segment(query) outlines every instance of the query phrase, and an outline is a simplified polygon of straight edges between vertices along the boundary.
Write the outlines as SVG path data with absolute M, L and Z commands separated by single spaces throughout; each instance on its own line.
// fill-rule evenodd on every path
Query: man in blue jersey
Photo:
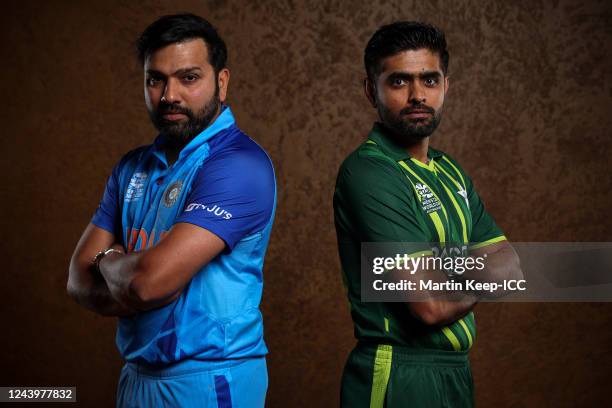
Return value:
M 231 110 L 225 104 L 230 74 L 226 66 L 227 48 L 210 22 L 190 14 L 163 16 L 144 31 L 137 44 L 138 54 L 143 65 L 146 107 L 159 134 L 152 144 L 135 149 L 126 154 L 113 169 L 100 204 L 76 247 L 69 268 L 68 293 L 81 305 L 102 315 L 119 317 L 116 344 L 126 364 L 122 370 L 117 396 L 117 406 L 244 407 L 263 407 L 267 388 L 266 349 L 259 305 L 262 293 L 262 267 L 273 221 L 276 196 L 274 172 L 270 159 L 258 145 L 237 128 Z

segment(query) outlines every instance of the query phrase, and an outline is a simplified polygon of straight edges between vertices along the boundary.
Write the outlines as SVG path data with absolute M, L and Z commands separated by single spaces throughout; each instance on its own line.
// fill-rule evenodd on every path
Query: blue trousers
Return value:
M 208 362 L 192 360 L 187 360 L 162 368 L 158 368 L 132 363 L 125 364 L 121 372 L 117 394 L 117 408 L 171 407 L 232 408 L 264 408 L 268 382 L 267 370 L 265 357 Z

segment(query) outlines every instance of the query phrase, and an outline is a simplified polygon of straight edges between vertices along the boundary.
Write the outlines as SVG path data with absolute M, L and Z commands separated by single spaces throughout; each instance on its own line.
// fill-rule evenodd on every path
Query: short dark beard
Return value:
M 388 110 L 382 103 L 378 102 L 377 107 L 378 113 L 382 123 L 387 129 L 393 133 L 401 144 L 412 144 L 430 136 L 437 129 L 442 117 L 442 107 L 437 111 L 425 104 L 413 105 L 400 111 L 399 115 L 395 115 Z M 401 117 L 407 115 L 411 109 L 417 109 L 426 110 L 432 113 L 431 118 L 426 120 L 412 120 Z
M 217 86 L 213 98 L 196 113 L 189 109 L 175 104 L 168 103 L 164 101 L 160 103 L 155 111 L 149 111 L 149 115 L 152 122 L 156 128 L 165 139 L 167 143 L 178 147 L 186 145 L 195 137 L 208 127 L 220 108 L 219 91 L 219 87 Z M 163 115 L 168 113 L 180 113 L 186 115 L 188 119 L 187 122 L 175 122 L 164 119 Z

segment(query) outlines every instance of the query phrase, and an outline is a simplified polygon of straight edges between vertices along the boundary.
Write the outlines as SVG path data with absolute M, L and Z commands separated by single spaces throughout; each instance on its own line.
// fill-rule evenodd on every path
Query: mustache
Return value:
M 193 117 L 193 113 L 190 109 L 182 107 L 179 105 L 165 102 L 161 102 L 158 107 L 157 111 L 157 115 L 159 116 L 167 114 L 183 114 L 191 118 Z
M 406 115 L 417 112 L 422 113 L 422 112 L 426 113 L 435 114 L 435 110 L 432 108 L 428 106 L 423 104 L 418 104 L 420 105 L 415 105 L 402 109 L 400 112 L 401 115 Z

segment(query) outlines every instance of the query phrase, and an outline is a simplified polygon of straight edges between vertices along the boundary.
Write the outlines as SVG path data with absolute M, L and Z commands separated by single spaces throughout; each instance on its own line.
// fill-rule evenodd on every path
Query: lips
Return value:
M 184 114 L 179 112 L 167 112 L 162 114 L 162 117 L 167 120 L 173 121 L 180 120 L 188 117 Z
M 422 119 L 430 117 L 433 114 L 429 111 L 423 110 L 412 110 L 405 113 L 406 116 L 412 119 Z

